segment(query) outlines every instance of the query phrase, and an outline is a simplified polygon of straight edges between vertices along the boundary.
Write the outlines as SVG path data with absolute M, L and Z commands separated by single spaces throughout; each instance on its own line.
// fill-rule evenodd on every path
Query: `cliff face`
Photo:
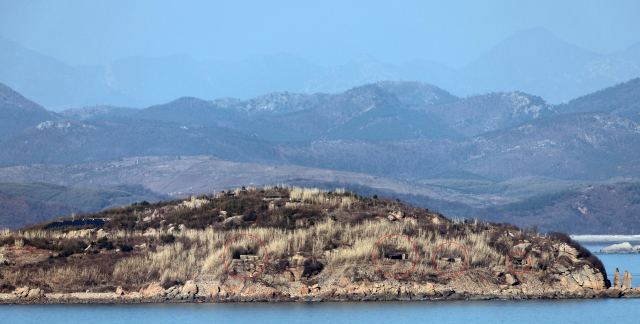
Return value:
M 161 302 L 188 301 L 247 301 L 270 300 L 308 301 L 331 300 L 492 299 L 555 298 L 607 296 L 617 294 L 610 289 L 601 262 L 583 248 L 561 235 L 545 236 L 519 230 L 512 225 L 456 222 L 431 211 L 407 206 L 398 202 L 362 197 L 339 190 L 329 193 L 317 190 L 285 189 L 256 190 L 251 189 L 210 197 L 193 197 L 189 200 L 135 205 L 94 214 L 87 217 L 110 219 L 103 228 L 63 231 L 31 229 L 27 231 L 1 233 L 2 256 L 12 261 L 0 269 L 0 284 L 5 293 L 0 300 L 15 302 L 70 302 L 86 300 L 123 302 L 143 300 Z M 29 287 L 42 289 L 35 298 L 29 297 Z M 626 290 L 620 288 L 618 297 Z

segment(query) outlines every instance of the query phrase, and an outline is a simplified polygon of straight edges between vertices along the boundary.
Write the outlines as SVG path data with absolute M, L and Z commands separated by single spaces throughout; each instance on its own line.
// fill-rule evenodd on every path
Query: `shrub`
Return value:
M 96 242 L 97 246 L 98 249 L 102 249 L 105 248 L 106 250 L 110 250 L 114 249 L 114 244 L 105 237 L 103 237 Z
M 169 244 L 174 242 L 175 240 L 175 236 L 172 234 L 169 234 L 165 235 L 161 235 L 160 238 L 161 242 L 165 244 Z
M 242 219 L 246 222 L 254 221 L 257 219 L 257 215 L 255 211 L 251 210 L 243 215 Z
M 324 269 L 324 265 L 319 261 L 315 259 L 307 259 L 304 263 L 304 267 L 303 276 L 308 277 L 310 277 L 318 274 Z
M 133 250 L 133 247 L 127 243 L 125 242 L 121 242 L 119 245 L 121 251 L 125 252 L 129 252 Z

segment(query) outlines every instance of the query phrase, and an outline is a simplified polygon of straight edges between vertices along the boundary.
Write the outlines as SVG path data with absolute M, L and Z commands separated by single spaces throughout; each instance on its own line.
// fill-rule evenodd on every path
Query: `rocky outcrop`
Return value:
M 42 290 L 38 288 L 34 288 L 32 289 L 26 286 L 25 287 L 17 288 L 13 293 L 13 294 L 17 299 L 34 300 L 40 299 L 45 297 L 45 295 Z
M 151 297 L 160 295 L 164 290 L 162 286 L 160 286 L 160 284 L 156 282 L 149 284 L 149 286 L 145 289 L 141 289 L 139 293 L 140 293 L 141 296 L 146 297 Z
M 593 269 L 589 265 L 585 264 L 581 266 L 575 266 L 565 265 L 558 263 L 552 266 L 549 270 L 552 274 L 553 278 L 560 281 L 561 284 L 569 289 L 574 291 L 586 288 L 596 291 L 602 290 L 606 288 L 604 277 L 597 269 Z
M 181 291 L 182 294 L 186 294 L 193 293 L 194 295 L 198 293 L 198 287 L 193 280 L 190 280 L 186 282 Z
M 191 196 L 191 199 L 183 202 L 179 206 L 187 208 L 192 209 L 200 208 L 201 206 L 209 203 L 210 201 L 206 199 L 198 199 L 194 196 Z
M 521 252 L 528 253 L 531 249 L 532 244 L 530 243 L 526 242 L 513 246 L 513 249 L 512 247 L 511 252 Z
M 616 270 L 614 277 L 613 284 L 615 288 L 620 289 L 621 287 L 621 282 L 619 270 L 617 267 Z
M 595 252 L 597 253 L 616 254 L 636 254 L 640 253 L 640 245 L 638 245 L 634 247 L 628 242 L 618 244 L 614 244 L 610 246 L 597 251 Z
M 624 275 L 623 273 L 622 288 L 625 289 L 631 289 L 632 287 L 632 275 L 625 270 Z

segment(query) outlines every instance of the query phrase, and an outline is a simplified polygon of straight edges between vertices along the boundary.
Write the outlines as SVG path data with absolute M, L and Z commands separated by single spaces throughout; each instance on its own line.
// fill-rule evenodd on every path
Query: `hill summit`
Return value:
M 0 269 L 2 289 L 8 291 L 24 285 L 7 299 L 22 301 L 37 299 L 51 302 L 76 300 L 93 301 L 115 300 L 123 302 L 141 300 L 160 302 L 185 300 L 190 301 L 330 300 L 489 299 L 588 297 L 622 295 L 623 290 L 610 289 L 602 263 L 587 250 L 560 233 L 544 236 L 509 225 L 474 222 L 457 222 L 432 211 L 405 205 L 397 201 L 361 196 L 339 189 L 330 192 L 313 189 L 270 187 L 259 189 L 250 187 L 206 196 L 151 204 L 143 202 L 74 219 L 45 223 L 15 232 L 2 232 L 0 243 L 7 264 Z M 40 289 L 30 297 L 32 287 Z

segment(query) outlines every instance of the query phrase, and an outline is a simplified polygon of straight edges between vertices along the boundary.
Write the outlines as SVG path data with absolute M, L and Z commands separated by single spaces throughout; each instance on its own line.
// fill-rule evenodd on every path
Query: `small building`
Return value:
M 385 255 L 385 258 L 389 259 L 398 260 L 407 260 L 409 256 L 408 253 L 402 252 L 394 252 L 390 253 L 386 253 Z
M 88 219 L 80 219 L 76 220 L 76 219 L 71 220 L 57 221 L 51 223 L 42 229 L 47 229 L 63 227 L 89 226 L 98 227 L 104 226 L 106 222 L 108 222 L 112 219 L 108 218 L 92 218 Z
M 458 257 L 448 256 L 441 256 L 439 259 L 439 260 L 448 262 L 453 263 L 455 263 L 462 262 L 462 258 Z
M 259 260 L 257 255 L 240 255 L 240 260 L 247 262 L 251 262 Z
M 523 255 L 515 255 L 511 257 L 510 260 L 514 265 L 518 265 L 527 266 L 529 265 L 529 261 L 527 257 Z
M 273 195 L 267 195 L 262 199 L 265 200 L 273 200 L 280 199 L 284 198 L 284 196 L 275 194 Z

